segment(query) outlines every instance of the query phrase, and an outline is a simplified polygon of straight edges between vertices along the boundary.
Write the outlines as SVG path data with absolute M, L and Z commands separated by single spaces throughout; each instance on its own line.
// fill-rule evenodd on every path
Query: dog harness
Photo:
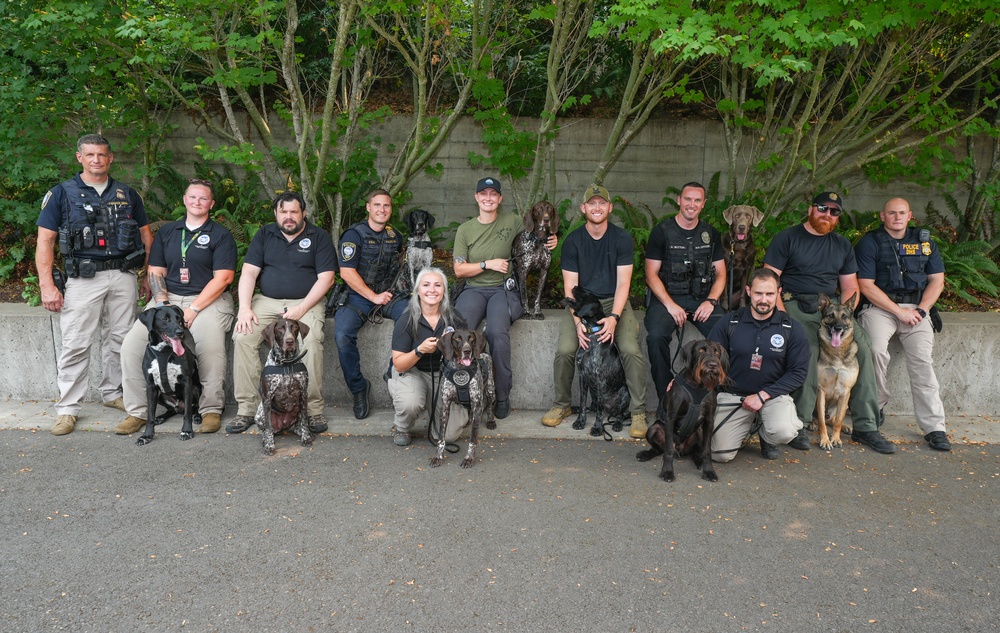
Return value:
M 467 408 L 471 407 L 470 385 L 479 367 L 481 360 L 477 360 L 467 368 L 463 366 L 453 366 L 449 364 L 444 371 L 444 378 L 452 382 L 456 387 L 459 403 L 463 406 Z
M 692 435 L 697 427 L 701 404 L 704 400 L 712 391 L 694 385 L 682 376 L 678 376 L 675 380 L 674 387 L 679 387 L 685 391 L 690 399 L 690 403 L 685 417 L 676 425 L 676 433 L 682 440 Z
M 298 355 L 290 359 L 278 361 L 278 364 L 266 365 L 262 371 L 262 376 L 283 375 L 290 375 L 296 373 L 307 373 L 307 369 L 301 360 L 309 350 L 304 350 Z

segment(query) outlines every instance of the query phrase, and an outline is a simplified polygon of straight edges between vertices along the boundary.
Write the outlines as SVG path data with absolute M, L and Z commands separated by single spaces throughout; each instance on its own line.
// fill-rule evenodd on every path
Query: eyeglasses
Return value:
M 834 217 L 839 217 L 842 213 L 842 209 L 838 207 L 834 206 L 824 205 L 816 205 L 816 209 L 821 213 L 827 213 Z
M 189 179 L 189 185 L 193 185 L 204 186 L 210 188 L 214 187 L 210 180 L 202 179 Z

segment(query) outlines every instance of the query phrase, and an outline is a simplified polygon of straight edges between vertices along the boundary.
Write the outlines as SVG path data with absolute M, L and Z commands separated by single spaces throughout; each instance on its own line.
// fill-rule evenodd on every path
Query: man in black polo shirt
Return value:
M 369 195 L 366 205 L 368 218 L 346 229 L 341 238 L 339 252 L 339 266 L 342 278 L 349 288 L 348 302 L 335 313 L 335 334 L 340 362 L 347 386 L 353 397 L 353 413 L 357 419 L 365 419 L 369 413 L 370 382 L 362 375 L 357 339 L 361 327 L 378 311 L 395 320 L 407 309 L 406 296 L 397 297 L 391 291 L 400 269 L 403 239 L 388 223 L 392 212 L 392 198 L 387 190 L 377 189 Z
M 778 275 L 769 269 L 760 268 L 751 275 L 746 291 L 750 300 L 748 306 L 732 313 L 717 323 L 707 338 L 721 344 L 729 354 L 731 388 L 718 394 L 718 405 L 712 442 L 713 461 L 726 462 L 733 460 L 752 426 L 753 421 L 759 412 L 762 423 L 759 433 L 762 456 L 770 460 L 778 457 L 777 444 L 787 444 L 796 437 L 803 424 L 797 415 L 795 404 L 789 394 L 802 385 L 808 372 L 809 360 L 809 346 L 803 327 L 775 307 L 780 291 Z
M 307 221 L 305 203 L 298 193 L 290 191 L 277 196 L 274 205 L 276 222 L 262 227 L 254 236 L 245 256 L 238 288 L 239 308 L 234 335 L 234 389 L 238 407 L 236 419 L 225 427 L 228 433 L 241 433 L 253 423 L 259 400 L 258 392 L 261 364 L 258 350 L 262 337 L 262 329 L 282 317 L 297 320 L 309 327 L 309 333 L 304 342 L 305 356 L 303 360 L 309 373 L 308 410 L 310 428 L 314 433 L 325 432 L 324 401 L 322 395 L 325 306 L 323 299 L 334 282 L 337 268 L 336 250 L 328 233 Z M 259 281 L 260 292 L 253 294 Z

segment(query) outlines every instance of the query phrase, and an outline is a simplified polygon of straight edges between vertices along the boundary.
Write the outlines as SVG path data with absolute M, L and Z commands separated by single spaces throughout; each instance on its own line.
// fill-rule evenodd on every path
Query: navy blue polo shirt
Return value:
M 149 256 L 149 265 L 167 268 L 166 284 L 168 292 L 183 296 L 195 296 L 201 293 L 205 286 L 213 279 L 215 271 L 224 270 L 235 271 L 238 257 L 236 243 L 229 230 L 210 219 L 194 231 L 186 229 L 185 220 L 181 219 L 162 226 L 154 237 Z M 189 284 L 181 283 L 180 270 L 185 264 L 189 271 Z M 186 256 L 182 258 L 182 251 L 186 244 Z
M 337 254 L 329 234 L 324 230 L 306 221 L 305 228 L 296 238 L 289 242 L 276 223 L 265 224 L 252 238 L 243 262 L 261 268 L 258 280 L 260 291 L 264 296 L 274 299 L 300 300 L 307 295 L 317 280 L 319 273 L 337 271 Z
M 730 363 L 729 378 L 731 382 L 730 392 L 743 397 L 764 390 L 771 398 L 789 394 L 804 383 L 810 363 L 810 351 L 805 331 L 799 323 L 788 317 L 786 313 L 776 309 L 768 320 L 757 321 L 751 313 L 751 307 L 745 307 L 730 336 L 730 322 L 734 313 L 730 313 L 716 323 L 708 338 L 721 344 L 728 351 Z M 755 353 L 761 357 L 760 369 L 753 369 L 752 358 Z M 782 326 L 783 320 L 792 327 Z

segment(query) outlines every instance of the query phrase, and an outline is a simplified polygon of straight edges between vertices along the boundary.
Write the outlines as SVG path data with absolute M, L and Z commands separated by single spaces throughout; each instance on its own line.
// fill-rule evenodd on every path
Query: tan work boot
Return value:
M 130 415 L 114 429 L 114 433 L 121 435 L 128 435 L 141 430 L 145 427 L 147 423 L 146 420 Z
M 646 438 L 647 428 L 646 416 L 645 413 L 634 413 L 631 417 L 631 421 L 629 433 L 632 438 L 642 439 Z
M 77 416 L 71 415 L 58 415 L 56 421 L 51 430 L 52 435 L 63 435 L 71 433 L 74 429 L 77 421 Z
M 221 428 L 221 416 L 217 413 L 208 413 L 202 415 L 202 421 L 200 427 L 200 433 L 215 433 Z
M 123 401 L 123 397 L 119 397 L 114 400 L 104 402 L 103 404 L 105 407 L 117 409 L 123 412 L 127 412 Z
M 562 421 L 562 420 L 571 414 L 571 407 L 559 407 L 557 406 L 550 409 L 543 417 L 541 422 L 544 426 L 551 427 L 557 427 Z

